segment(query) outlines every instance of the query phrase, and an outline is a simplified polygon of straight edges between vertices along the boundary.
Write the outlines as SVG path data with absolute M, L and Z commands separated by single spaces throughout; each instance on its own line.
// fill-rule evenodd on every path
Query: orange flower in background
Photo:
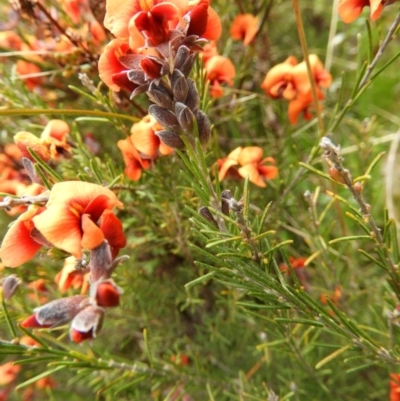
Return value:
M 373 21 L 380 17 L 382 11 L 385 6 L 393 3 L 397 0 L 340 0 L 338 7 L 338 11 L 341 18 L 345 23 L 351 23 L 361 15 L 364 7 L 369 6 L 370 8 L 370 17 Z
M 289 120 L 291 124 L 295 124 L 300 114 L 303 113 L 305 119 L 310 119 L 312 116 L 309 109 L 315 106 L 311 86 L 305 61 L 298 64 L 296 58 L 291 56 L 284 62 L 277 65 L 268 72 L 261 86 L 267 95 L 273 98 L 284 98 L 289 100 L 288 113 Z M 316 55 L 310 54 L 309 60 L 314 81 L 318 100 L 324 100 L 324 95 L 321 89 L 329 87 L 332 81 L 332 76 L 324 68 L 322 63 Z
M 267 163 L 275 164 L 275 160 L 271 157 L 263 158 L 263 150 L 259 147 L 254 146 L 252 147 L 238 147 L 225 158 L 217 161 L 219 172 L 219 181 L 223 180 L 227 176 L 234 178 L 240 177 L 245 178 L 249 175 L 249 181 L 260 187 L 266 187 L 265 179 L 273 179 L 277 177 L 278 173 L 278 168 L 273 165 L 267 165 Z
M 307 259 L 306 257 L 294 258 L 296 257 L 290 256 L 289 257 L 289 261 L 293 269 L 301 269 L 305 267 L 305 263 Z M 281 272 L 286 272 L 288 271 L 288 267 L 285 263 L 281 263 L 279 267 Z
M 12 362 L 7 362 L 7 363 L 0 365 L 0 385 L 5 385 L 10 383 L 16 379 L 21 369 L 21 365 L 15 365 L 14 366 Z
M 155 136 L 155 132 L 163 129 L 161 125 L 157 123 L 154 117 L 147 115 L 139 122 L 134 124 L 131 129 L 131 140 L 137 150 L 142 154 L 150 158 L 156 158 L 159 154 L 163 155 L 167 155 L 173 152 L 173 149 L 164 144 L 156 134 Z
M 261 87 L 270 97 L 274 98 L 278 98 L 282 97 L 286 99 L 291 100 L 296 94 L 292 81 L 293 77 L 292 71 L 294 66 L 298 64 L 297 59 L 293 56 L 289 56 L 284 62 L 277 65 L 270 69 L 261 85 Z
M 203 47 L 203 51 L 200 55 L 204 61 L 204 63 L 207 63 L 208 60 L 214 56 L 216 56 L 219 54 L 217 49 L 216 42 L 214 41 L 212 41 L 208 43 Z
M 76 289 L 81 288 L 81 294 L 87 293 L 89 286 L 89 273 L 84 270 L 80 270 L 76 269 L 76 257 L 69 257 L 65 259 L 63 269 L 55 276 L 54 280 L 58 287 L 61 293 L 65 292 L 70 288 Z
M 47 161 L 50 159 L 58 159 L 61 155 L 65 155 L 69 156 L 71 148 L 67 142 L 67 136 L 69 135 L 70 129 L 67 123 L 62 120 L 55 119 L 48 122 L 40 137 L 40 138 L 28 132 L 19 132 L 14 136 L 14 140 L 18 148 L 21 152 L 22 156 L 34 161 L 27 148 L 31 148 L 42 160 Z
M 21 39 L 15 32 L 11 31 L 0 31 L 0 47 L 3 48 L 17 50 L 21 50 L 22 46 L 22 41 Z
M 393 373 L 389 375 L 391 379 L 390 382 L 390 401 L 400 401 L 400 374 L 396 373 Z
M 251 14 L 241 14 L 236 16 L 232 23 L 230 30 L 231 37 L 235 40 L 242 40 L 244 45 L 249 45 L 252 41 L 256 35 L 258 31 L 259 19 Z
M 7 232 L 3 240 L 0 250 L 0 256 L 2 263 L 9 267 L 16 267 L 32 259 L 42 246 L 42 243 L 35 241 L 32 237 L 35 227 L 32 220 L 34 217 L 44 211 L 44 208 L 41 208 L 35 205 L 30 205 L 26 212 L 20 215 L 18 219 L 14 222 Z
M 336 286 L 334 291 L 332 295 L 321 294 L 321 302 L 326 305 L 327 303 L 327 298 L 328 298 L 337 306 L 342 296 L 342 290 L 340 286 Z
M 223 90 L 221 86 L 222 83 L 227 83 L 229 86 L 233 86 L 233 79 L 236 73 L 235 68 L 232 62 L 228 58 L 218 55 L 217 55 L 210 58 L 205 64 L 206 78 L 210 83 L 211 95 L 216 98 L 220 98 L 223 94 Z
M 140 179 L 142 173 L 142 169 L 149 169 L 151 162 L 150 160 L 142 159 L 138 151 L 133 144 L 130 137 L 123 140 L 119 140 L 117 144 L 118 148 L 121 150 L 124 162 L 126 166 L 124 171 L 126 176 L 131 180 L 136 181 Z

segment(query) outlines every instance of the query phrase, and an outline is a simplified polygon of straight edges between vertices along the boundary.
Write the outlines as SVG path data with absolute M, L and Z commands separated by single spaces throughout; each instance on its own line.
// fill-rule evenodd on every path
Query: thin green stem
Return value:
M 0 110 L 0 116 L 17 116 L 40 115 L 42 114 L 47 115 L 51 115 L 55 114 L 60 115 L 83 116 L 81 115 L 102 117 L 111 118 L 117 118 L 134 122 L 138 122 L 140 120 L 139 118 L 122 114 L 110 112 L 95 110 L 78 110 L 62 109 L 64 110 L 56 109 L 27 109 L 23 108 L 21 109 L 6 109 Z
M 308 75 L 311 87 L 314 104 L 318 121 L 318 124 L 320 133 L 319 134 L 321 138 L 324 134 L 324 125 L 321 113 L 319 106 L 319 101 L 318 99 L 316 85 L 309 59 L 309 53 L 303 24 L 298 0 L 292 0 L 296 20 L 296 24 L 303 54 L 304 60 L 306 64 L 307 68 Z

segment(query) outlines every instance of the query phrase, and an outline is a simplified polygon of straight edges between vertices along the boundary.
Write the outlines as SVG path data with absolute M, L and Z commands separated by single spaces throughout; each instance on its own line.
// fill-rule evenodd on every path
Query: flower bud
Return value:
M 34 167 L 34 163 L 28 158 L 23 156 L 21 160 L 24 168 L 32 182 L 33 183 L 43 184 L 42 183 L 42 181 L 39 176 L 38 176 Z
M 117 307 L 119 304 L 120 294 L 123 293 L 122 289 L 115 284 L 112 280 L 105 280 L 94 284 L 92 287 L 94 293 L 92 297 L 95 301 L 96 305 L 103 307 Z
M 188 108 L 195 114 L 197 114 L 200 102 L 200 97 L 197 89 L 196 84 L 191 78 L 186 81 L 188 85 L 188 92 L 185 103 Z
M 195 117 L 191 110 L 184 104 L 176 101 L 175 106 L 175 110 L 178 121 L 183 130 L 187 133 L 193 133 Z
M 104 309 L 98 307 L 94 305 L 89 305 L 84 309 L 79 312 L 74 318 L 71 323 L 70 332 L 70 336 L 71 340 L 78 343 L 83 341 L 87 339 L 91 339 L 96 337 L 97 333 L 100 331 L 104 317 Z
M 149 114 L 153 116 L 160 125 L 164 128 L 168 130 L 174 131 L 178 131 L 180 130 L 180 126 L 178 122 L 177 118 L 174 113 L 164 108 L 160 107 L 156 105 L 151 105 L 149 108 Z
M 28 132 L 19 132 L 14 136 L 14 140 L 19 149 L 22 153 L 23 157 L 25 157 L 33 161 L 33 159 L 28 150 L 28 148 L 32 149 L 43 161 L 47 161 L 52 157 L 47 147 L 41 143 L 40 139 L 34 135 Z
M 2 281 L 3 296 L 4 300 L 7 300 L 11 298 L 15 293 L 21 283 L 21 281 L 15 273 L 4 278 Z
M 204 207 L 206 206 L 202 207 L 201 207 L 198 212 L 202 216 L 207 220 L 213 224 L 217 228 L 218 228 L 218 224 L 209 210 L 208 207 Z
M 173 110 L 173 101 L 171 93 L 160 83 L 160 85 L 155 85 L 154 81 L 152 81 L 150 85 L 149 89 L 147 93 L 149 99 L 157 105 L 161 107 L 169 110 Z
M 196 117 L 198 129 L 200 143 L 203 144 L 207 144 L 210 139 L 211 135 L 211 123 L 208 117 L 204 112 L 200 110 L 197 114 Z
M 160 131 L 156 131 L 155 133 L 165 145 L 175 149 L 181 149 L 185 147 L 184 143 L 178 134 L 175 132 L 164 130 Z
M 332 167 L 330 167 L 329 170 L 329 176 L 335 181 L 341 183 L 345 183 L 345 181 L 341 174 L 340 173 L 336 168 Z
M 177 78 L 174 82 L 172 88 L 173 94 L 176 101 L 179 102 L 185 103 L 189 89 L 189 88 L 186 77 L 182 75 Z M 174 72 L 177 71 L 176 69 Z
M 44 328 L 49 327 L 56 327 L 67 323 L 73 319 L 75 315 L 81 311 L 87 305 L 84 301 L 88 299 L 87 296 L 79 295 L 77 296 L 68 297 L 52 301 L 40 307 L 34 309 L 34 314 L 23 321 L 21 325 L 26 328 L 40 327 Z
M 190 50 L 187 46 L 181 45 L 176 53 L 174 69 L 181 70 L 190 55 Z

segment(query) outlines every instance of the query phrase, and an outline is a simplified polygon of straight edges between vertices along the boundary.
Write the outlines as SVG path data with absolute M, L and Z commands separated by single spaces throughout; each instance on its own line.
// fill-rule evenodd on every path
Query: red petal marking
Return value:
M 154 79 L 159 78 L 161 75 L 161 68 L 162 66 L 154 61 L 148 58 L 144 58 L 140 63 L 142 70 L 146 73 L 149 78 Z
M 201 36 L 205 33 L 207 28 L 208 14 L 208 1 L 202 0 L 190 11 L 190 21 L 188 30 L 187 34 L 188 36 L 193 35 Z
M 72 329 L 70 335 L 71 338 L 74 342 L 79 343 L 85 340 L 94 338 L 93 337 L 93 331 L 92 329 L 85 333 L 84 332 L 80 332 L 74 329 Z
M 126 239 L 123 230 L 122 224 L 120 220 L 115 216 L 113 212 L 106 210 L 103 214 L 101 218 L 100 228 L 104 234 L 105 238 L 109 243 L 111 247 L 120 249 L 126 247 Z
M 90 202 L 86 207 L 83 212 L 85 214 L 91 215 L 90 216 L 94 222 L 97 222 L 101 216 L 104 211 L 110 207 L 110 198 L 106 195 L 99 195 Z
M 119 73 L 117 73 L 112 75 L 112 82 L 120 88 L 125 90 L 129 92 L 132 92 L 139 86 L 128 79 L 127 71 L 123 71 Z
M 22 327 L 27 328 L 48 328 L 52 326 L 50 325 L 40 325 L 40 324 L 37 320 L 35 314 L 33 314 L 24 320 L 21 324 Z

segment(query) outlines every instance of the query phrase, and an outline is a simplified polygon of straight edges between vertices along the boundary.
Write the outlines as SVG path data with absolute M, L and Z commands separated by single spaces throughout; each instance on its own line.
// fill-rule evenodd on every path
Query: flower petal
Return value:
M 255 163 L 249 164 L 248 164 L 238 169 L 239 174 L 245 179 L 248 175 L 249 177 L 249 181 L 256 185 L 260 187 L 266 187 L 266 184 L 263 179 L 259 172 L 257 167 L 259 167 Z
M 83 234 L 82 235 L 81 245 L 83 249 L 84 248 L 91 250 L 99 246 L 104 240 L 104 235 L 102 231 L 91 219 L 89 215 L 83 213 L 81 220 L 81 225 Z

